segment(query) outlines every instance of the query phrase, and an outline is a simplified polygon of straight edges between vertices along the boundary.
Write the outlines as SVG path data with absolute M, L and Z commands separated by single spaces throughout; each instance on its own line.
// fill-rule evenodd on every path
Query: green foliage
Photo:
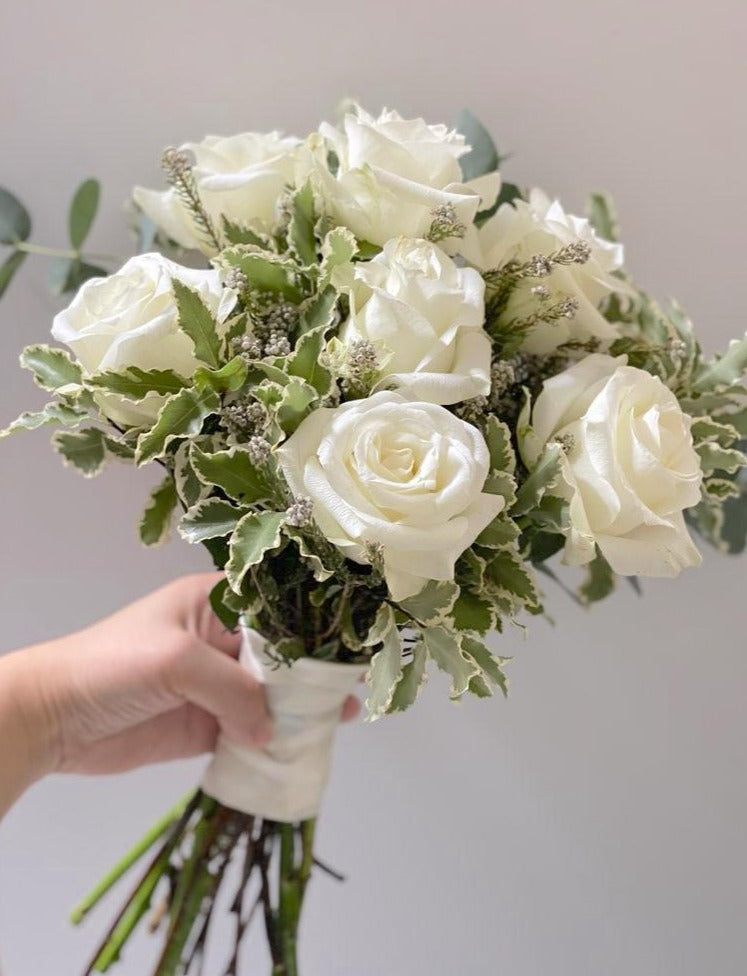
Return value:
M 291 206 L 291 216 L 288 234 L 289 245 L 302 264 L 306 266 L 315 265 L 317 260 L 314 227 L 315 222 L 314 211 L 314 197 L 311 184 L 308 180 L 302 187 L 293 194 Z
M 394 688 L 388 709 L 391 713 L 404 711 L 414 703 L 427 679 L 427 670 L 428 654 L 425 645 L 421 640 L 412 646 L 412 659 L 403 665 L 401 675 Z
M 149 430 L 142 433 L 138 439 L 136 453 L 137 464 L 141 465 L 163 456 L 168 446 L 175 438 L 199 433 L 206 418 L 217 411 L 221 405 L 218 396 L 212 389 L 199 390 L 186 388 L 167 400 L 160 410 L 155 425 Z
M 238 447 L 211 453 L 204 452 L 197 445 L 193 445 L 190 457 L 191 464 L 196 474 L 205 486 L 218 488 L 238 503 L 246 505 L 268 500 L 272 493 L 272 487 L 266 473 L 255 465 L 247 451 Z
M 205 540 L 229 536 L 233 533 L 242 512 L 229 502 L 219 498 L 207 498 L 198 501 L 188 510 L 179 523 L 178 530 L 182 538 L 191 543 L 201 543 Z
M 135 365 L 120 371 L 105 371 L 88 377 L 86 382 L 88 386 L 114 393 L 134 402 L 141 401 L 150 394 L 169 396 L 177 393 L 187 385 L 188 381 L 171 370 L 143 370 Z
M 700 392 L 732 384 L 738 382 L 747 370 L 747 334 L 742 338 L 731 341 L 726 352 L 721 357 L 716 357 L 710 362 L 702 367 L 694 383 L 694 390 Z
M 194 375 L 194 382 L 196 386 L 203 388 L 209 388 L 220 394 L 237 392 L 242 389 L 246 381 L 248 373 L 248 364 L 242 356 L 236 356 L 216 370 L 205 367 L 198 367 Z
M 424 626 L 432 626 L 441 622 L 448 617 L 460 592 L 459 586 L 451 581 L 444 581 L 430 580 L 421 591 L 413 596 L 401 601 L 400 606 L 407 614 Z
M 597 234 L 603 239 L 614 242 L 619 241 L 619 229 L 617 217 L 612 199 L 607 193 L 597 192 L 590 195 L 588 206 L 588 215 L 590 223 Z
M 75 469 L 85 477 L 93 477 L 100 473 L 107 461 L 107 438 L 99 428 L 90 427 L 80 431 L 59 431 L 53 435 L 52 442 L 54 447 L 62 457 L 65 464 Z
M 441 670 L 447 673 L 451 678 L 450 697 L 459 699 L 469 688 L 470 682 L 475 675 L 479 674 L 479 669 L 474 660 L 469 658 L 463 653 L 460 638 L 455 632 L 443 626 L 425 628 L 422 632 L 422 637 L 429 656 Z
M 211 591 L 209 597 L 210 603 L 213 611 L 227 630 L 233 632 L 238 628 L 240 621 L 240 616 L 239 612 L 231 608 L 226 602 L 226 597 L 233 592 L 230 589 L 227 579 L 221 578 Z
M 87 179 L 77 188 L 71 203 L 68 220 L 68 231 L 71 244 L 75 250 L 80 250 L 88 235 L 98 209 L 100 196 L 100 183 L 94 179 Z
M 308 414 L 312 406 L 317 402 L 318 396 L 314 387 L 299 379 L 293 379 L 283 388 L 282 395 L 277 405 L 276 414 L 277 422 L 288 437 L 294 432 L 301 422 Z
M 46 345 L 38 344 L 26 347 L 20 355 L 21 366 L 31 371 L 37 385 L 50 392 L 65 390 L 69 387 L 79 387 L 82 382 L 82 372 L 81 368 L 66 351 L 50 347 Z
M 557 487 L 562 475 L 561 461 L 563 454 L 563 447 L 555 441 L 546 445 L 535 466 L 518 490 L 516 500 L 511 513 L 514 518 L 531 512 L 536 509 L 545 495 Z
M 615 576 L 611 568 L 599 550 L 597 548 L 597 556 L 586 566 L 587 576 L 586 581 L 580 586 L 578 592 L 583 603 L 587 605 L 604 599 L 612 593 L 615 587 Z
M 0 298 L 2 297 L 13 278 L 27 257 L 27 253 L 19 250 L 14 250 L 10 254 L 0 266 Z
M 281 544 L 281 527 L 285 520 L 285 513 L 262 511 L 249 513 L 239 521 L 231 536 L 229 544 L 230 557 L 226 567 L 226 576 L 231 587 L 235 592 L 240 593 L 243 580 L 250 568 L 260 563 L 267 552 L 275 549 Z
M 16 196 L 6 189 L 0 186 L 0 244 L 13 245 L 19 242 L 24 242 L 29 238 L 31 231 L 31 219 L 27 209 Z
M 303 309 L 300 319 L 299 331 L 301 335 L 308 332 L 329 327 L 335 321 L 337 300 L 337 292 L 333 287 L 328 286 L 308 302 Z
M 314 388 L 320 397 L 326 396 L 330 392 L 332 385 L 332 373 L 321 363 L 321 354 L 324 348 L 326 326 L 320 326 L 302 335 L 293 352 L 287 361 L 287 370 L 289 375 L 296 376 L 305 381 Z
M 352 261 L 359 251 L 359 245 L 353 233 L 345 227 L 337 227 L 327 233 L 322 244 L 319 286 L 322 291 L 332 280 L 333 273 L 336 268 L 343 266 Z
M 459 595 L 452 608 L 451 615 L 455 628 L 460 631 L 471 631 L 483 634 L 494 628 L 495 624 L 495 612 L 494 607 L 490 600 L 466 588 L 462 588 Z
M 196 357 L 212 368 L 218 368 L 220 361 L 220 351 L 221 343 L 215 319 L 212 313 L 207 307 L 198 293 L 174 277 L 172 283 L 179 315 L 179 326 L 193 342 Z
M 373 655 L 366 679 L 370 692 L 366 703 L 369 721 L 374 721 L 389 710 L 403 670 L 401 637 L 396 625 L 394 612 L 389 604 L 381 604 L 374 622 L 365 641 L 363 646 L 375 648 L 380 647 Z
M 145 546 L 156 546 L 165 542 L 169 534 L 173 513 L 178 501 L 174 480 L 171 475 L 167 475 L 161 483 L 152 491 L 149 503 L 145 510 L 139 526 L 140 538 Z
M 76 291 L 88 280 L 92 278 L 106 276 L 108 272 L 101 266 L 84 261 L 82 257 L 76 256 L 71 258 L 61 257 L 54 260 L 50 268 L 49 279 L 49 285 L 52 292 L 58 295 L 66 295 Z
M 485 568 L 485 573 L 488 589 L 496 596 L 505 596 L 516 609 L 525 608 L 534 613 L 541 611 L 539 595 L 530 569 L 517 552 L 509 550 L 499 550 L 492 555 Z
M 460 157 L 459 161 L 463 179 L 468 181 L 499 169 L 501 159 L 490 134 L 473 113 L 467 109 L 463 109 L 458 116 L 455 128 L 465 136 L 467 142 L 471 148 L 469 152 Z
M 297 303 L 302 299 L 302 292 L 298 284 L 298 266 L 294 261 L 283 255 L 278 255 L 251 245 L 244 245 L 229 248 L 220 253 L 220 263 L 225 266 L 236 268 L 246 276 L 248 288 L 260 292 L 267 292 L 279 295 L 289 301 Z
M 78 425 L 89 416 L 86 412 L 56 401 L 52 401 L 44 406 L 40 411 L 24 412 L 6 428 L 0 431 L 0 440 L 17 432 L 27 430 L 34 430 L 42 426 L 59 425 L 74 427 Z
M 488 688 L 492 685 L 497 686 L 505 697 L 508 693 L 508 682 L 503 667 L 509 659 L 493 655 L 484 643 L 473 636 L 463 635 L 461 640 L 462 652 L 468 660 L 472 661 L 481 672 L 480 676 L 486 683 Z

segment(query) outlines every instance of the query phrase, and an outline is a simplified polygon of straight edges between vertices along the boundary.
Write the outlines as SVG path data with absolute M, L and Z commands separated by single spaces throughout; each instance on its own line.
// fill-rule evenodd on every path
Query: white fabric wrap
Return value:
M 257 816 L 283 822 L 299 821 L 317 816 L 328 776 L 334 736 L 344 700 L 356 687 L 367 666 L 346 664 L 302 658 L 287 666 L 271 661 L 264 652 L 267 641 L 254 630 L 244 627 L 240 663 L 265 684 L 269 707 L 274 719 L 274 734 L 269 743 L 261 749 L 244 748 L 221 735 L 213 758 L 204 775 L 202 785 L 205 792 L 227 806 Z

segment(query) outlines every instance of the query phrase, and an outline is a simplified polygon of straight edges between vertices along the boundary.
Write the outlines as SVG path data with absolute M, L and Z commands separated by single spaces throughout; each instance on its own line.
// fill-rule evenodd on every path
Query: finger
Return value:
M 361 710 L 361 704 L 358 698 L 350 694 L 346 699 L 342 707 L 341 715 L 341 719 L 343 722 L 352 720 L 357 717 Z
M 229 631 L 212 609 L 210 595 L 215 586 L 226 578 L 222 572 L 210 572 L 182 577 L 173 584 L 179 622 L 189 631 L 223 652 L 238 658 L 241 642 L 240 631 Z
M 112 735 L 88 745 L 83 753 L 64 764 L 63 771 L 87 774 L 103 774 L 124 772 L 145 765 L 195 756 L 213 751 L 218 733 L 218 723 L 212 715 L 192 704 L 187 704 L 145 721 L 122 732 Z
M 263 686 L 255 678 L 235 661 L 198 638 L 194 638 L 175 656 L 166 676 L 178 694 L 206 710 L 216 718 L 223 732 L 230 738 L 244 745 L 257 746 L 265 744 L 272 735 L 272 721 L 268 710 Z

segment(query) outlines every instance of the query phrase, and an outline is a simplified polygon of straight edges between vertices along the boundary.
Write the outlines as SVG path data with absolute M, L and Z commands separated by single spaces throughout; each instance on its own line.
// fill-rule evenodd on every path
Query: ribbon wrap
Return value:
M 269 707 L 274 719 L 274 733 L 269 743 L 261 749 L 245 748 L 220 735 L 214 756 L 203 777 L 202 789 L 224 805 L 252 815 L 283 822 L 294 822 L 316 817 L 329 772 L 334 736 L 344 700 L 356 687 L 367 666 L 346 664 L 301 658 L 288 665 L 279 665 L 265 654 L 266 640 L 251 628 L 244 628 L 239 662 L 265 685 Z

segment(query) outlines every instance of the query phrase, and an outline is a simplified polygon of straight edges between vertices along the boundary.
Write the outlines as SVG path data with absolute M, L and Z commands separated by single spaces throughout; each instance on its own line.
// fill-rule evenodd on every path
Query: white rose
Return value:
M 452 206 L 459 222 L 469 228 L 478 210 L 489 208 L 496 199 L 500 185 L 500 175 L 493 173 L 464 184 L 458 159 L 470 150 L 463 136 L 443 125 L 427 125 L 423 119 L 404 120 L 395 111 L 384 111 L 377 119 L 358 108 L 345 116 L 342 130 L 325 123 L 320 127 L 319 137 L 309 141 L 306 166 L 315 178 L 316 187 L 331 217 L 348 228 L 360 239 L 379 245 L 396 236 L 425 237 L 430 229 L 436 207 Z M 329 149 L 336 157 L 338 170 L 333 174 L 327 167 Z M 456 237 L 450 244 L 457 249 L 459 242 Z
M 393 600 L 401 600 L 418 592 L 428 580 L 453 580 L 455 561 L 502 509 L 504 498 L 482 492 L 489 469 L 489 454 L 481 432 L 436 404 L 409 401 L 396 392 L 381 392 L 369 398 L 348 402 L 334 409 L 321 408 L 310 414 L 278 452 L 280 464 L 293 494 L 312 498 L 314 518 L 324 535 L 350 559 L 367 564 L 367 545 L 381 546 L 385 575 Z
M 178 312 L 171 279 L 176 278 L 197 292 L 221 323 L 226 319 L 236 300 L 235 292 L 222 287 L 218 271 L 188 269 L 172 262 L 156 253 L 133 256 L 116 274 L 103 278 L 93 278 L 84 283 L 69 306 L 54 317 L 52 336 L 69 347 L 87 372 L 118 371 L 134 365 L 144 370 L 171 369 L 186 377 L 191 376 L 198 365 L 192 341 L 178 326 Z M 151 393 L 140 403 L 132 403 L 115 394 L 102 394 L 99 403 L 104 413 L 117 423 L 138 426 L 154 422 L 164 398 Z
M 357 341 L 370 341 L 376 350 L 383 385 L 403 388 L 415 398 L 439 404 L 451 404 L 490 392 L 491 341 L 484 329 L 484 281 L 477 270 L 459 267 L 439 247 L 425 240 L 398 238 L 386 243 L 382 252 L 370 261 L 355 263 L 350 291 L 351 314 L 340 334 L 341 341 L 348 346 Z
M 481 252 L 478 265 L 484 270 L 494 269 L 512 260 L 525 262 L 537 255 L 547 256 L 576 241 L 582 241 L 589 245 L 590 257 L 585 263 L 556 266 L 549 277 L 525 279 L 512 293 L 505 313 L 512 318 L 520 319 L 537 311 L 538 297 L 530 290 L 538 284 L 546 285 L 551 292 L 569 296 L 578 302 L 578 308 L 572 318 L 562 318 L 557 322 L 540 324 L 530 331 L 522 347 L 526 352 L 544 354 L 571 340 L 586 340 L 592 337 L 610 341 L 618 336 L 616 328 L 606 320 L 599 310 L 600 302 L 614 292 L 628 294 L 626 284 L 611 273 L 623 265 L 623 248 L 621 244 L 609 242 L 597 236 L 588 220 L 566 214 L 559 202 L 550 200 L 542 190 L 533 189 L 528 202 L 518 199 L 511 204 L 505 204 L 482 226 L 477 235 Z
M 277 131 L 266 134 L 250 132 L 227 137 L 207 136 L 201 143 L 186 143 L 179 148 L 189 152 L 195 160 L 192 171 L 202 206 L 219 231 L 222 215 L 237 223 L 251 223 L 267 231 L 277 219 L 277 204 L 286 186 L 293 184 L 299 141 L 292 137 L 282 137 Z M 178 194 L 173 188 L 162 192 L 136 186 L 133 195 L 136 203 L 150 219 L 172 239 L 185 248 L 196 248 L 212 253 Z
M 522 454 L 531 469 L 545 443 L 562 437 L 567 447 L 563 465 L 570 503 L 570 528 L 565 547 L 565 562 L 576 565 L 587 563 L 594 557 L 596 543 L 614 571 L 622 575 L 675 576 L 685 567 L 699 565 L 701 558 L 688 533 L 682 512 L 700 501 L 702 474 L 690 431 L 691 419 L 683 413 L 675 396 L 656 376 L 626 364 L 626 357 L 614 358 L 594 353 L 546 382 L 533 407 L 531 429 L 522 444 Z

